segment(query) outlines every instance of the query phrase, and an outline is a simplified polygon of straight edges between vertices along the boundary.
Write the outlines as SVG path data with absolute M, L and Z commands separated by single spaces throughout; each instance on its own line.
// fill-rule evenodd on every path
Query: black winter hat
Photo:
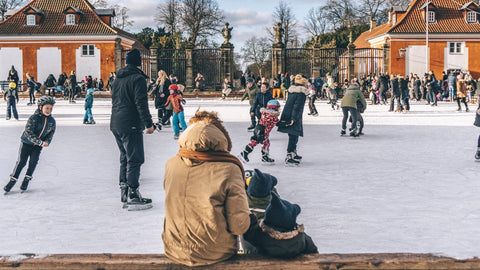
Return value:
M 250 77 L 247 79 L 247 83 L 254 83 L 254 79 Z
M 296 204 L 292 204 L 285 200 L 280 199 L 276 193 L 272 192 L 272 196 L 271 201 L 269 205 L 266 209 L 264 219 L 264 223 L 268 226 L 278 231 L 282 232 L 286 232 L 294 230 L 296 226 L 296 217 L 300 214 L 301 210 L 300 206 Z
M 139 50 L 137 49 L 133 49 L 127 53 L 126 58 L 126 64 L 129 65 L 127 64 L 133 65 L 137 67 L 137 66 L 141 66 L 141 55 Z
M 277 183 L 277 179 L 273 176 L 269 174 L 265 173 L 263 173 L 259 170 L 258 169 L 254 169 L 253 175 L 250 180 L 248 184 L 247 192 L 250 196 L 257 197 L 262 198 L 260 197 L 265 197 L 269 195 L 273 189 L 273 188 Z

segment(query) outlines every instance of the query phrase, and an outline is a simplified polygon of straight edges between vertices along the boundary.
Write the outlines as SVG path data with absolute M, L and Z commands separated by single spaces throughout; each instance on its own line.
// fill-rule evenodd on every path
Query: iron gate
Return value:
M 196 49 L 192 51 L 193 69 L 193 77 L 195 78 L 198 73 L 202 74 L 205 79 L 205 86 L 208 88 L 212 88 L 216 90 L 220 90 L 222 85 L 223 80 L 221 77 L 221 62 L 222 64 L 221 49 Z
M 172 74 L 176 76 L 178 80 L 178 83 L 185 85 L 186 79 L 186 54 L 185 49 L 180 50 L 174 49 L 162 49 L 158 51 L 158 66 L 159 70 L 164 70 L 168 76 L 169 75 Z

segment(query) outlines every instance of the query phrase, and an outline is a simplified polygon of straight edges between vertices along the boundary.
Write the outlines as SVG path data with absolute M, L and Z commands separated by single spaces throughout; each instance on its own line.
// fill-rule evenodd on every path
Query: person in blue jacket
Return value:
M 19 156 L 9 181 L 4 188 L 5 194 L 9 192 L 16 183 L 19 176 L 22 170 L 28 162 L 28 167 L 24 179 L 20 188 L 22 192 L 26 190 L 36 168 L 42 149 L 49 146 L 51 142 L 56 129 L 56 122 L 52 115 L 51 115 L 55 101 L 51 96 L 42 96 L 37 101 L 38 107 L 33 115 L 30 116 L 25 127 L 25 129 L 21 137 L 21 143 L 19 152 Z
M 93 95 L 95 91 L 92 87 L 87 90 L 87 94 L 85 98 L 85 113 L 84 117 L 83 124 L 95 124 L 95 122 L 93 119 L 92 110 L 94 97 Z

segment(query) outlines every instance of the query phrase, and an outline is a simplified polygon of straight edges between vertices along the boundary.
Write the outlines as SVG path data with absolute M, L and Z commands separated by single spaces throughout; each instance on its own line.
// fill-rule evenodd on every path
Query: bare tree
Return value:
M 281 0 L 277 6 L 276 6 L 272 15 L 274 22 L 274 26 L 279 22 L 284 30 L 284 42 L 286 46 L 290 46 L 297 39 L 296 35 L 297 23 L 296 19 L 292 11 L 292 9 L 285 0 Z M 274 34 L 271 27 L 267 27 L 266 30 L 270 34 L 272 42 L 273 40 Z
M 128 27 L 132 26 L 134 22 L 134 21 L 129 19 L 129 15 L 127 13 L 129 9 L 127 7 L 116 4 L 112 7 L 115 9 L 115 13 L 116 15 L 113 20 L 113 26 L 123 30 L 128 30 Z
M 180 5 L 179 0 L 167 0 L 166 3 L 160 3 L 157 7 L 157 15 L 155 19 L 155 20 L 161 24 L 172 34 L 177 32 L 177 28 L 179 24 L 179 7 Z
M 109 4 L 106 0 L 93 0 L 95 1 L 90 1 L 91 4 L 96 8 L 106 8 L 110 5 Z
M 24 4 L 25 0 L 0 0 L 0 13 L 1 21 L 5 20 L 5 15 L 8 10 L 15 9 L 19 7 Z
M 358 20 L 357 13 L 354 4 L 349 0 L 330 0 L 325 5 L 321 7 L 326 13 L 327 19 L 331 21 L 336 29 L 343 26 L 348 27 L 355 24 Z
M 323 34 L 324 34 L 329 30 L 330 22 L 327 18 L 326 13 L 322 8 L 318 7 L 319 8 L 312 8 L 308 11 L 303 28 L 310 34 L 313 36 L 317 36 Z
M 224 19 L 223 13 L 220 9 L 216 0 L 180 0 L 181 4 L 179 7 L 180 20 L 182 25 L 186 30 L 188 36 L 193 44 L 196 44 L 199 38 L 213 35 L 218 33 L 223 23 Z
M 362 14 L 375 21 L 379 19 L 378 17 L 385 7 L 385 6 L 388 1 L 389 0 L 360 0 L 360 5 L 358 11 Z
M 393 6 L 407 6 L 410 2 L 410 0 L 386 0 L 386 1 L 377 16 L 377 22 L 382 23 L 384 23 L 388 21 L 388 15 L 390 11 Z
M 267 39 L 261 38 L 257 38 L 254 36 L 246 41 L 244 45 L 241 50 L 243 55 L 244 64 L 248 65 L 249 64 L 254 64 L 257 68 L 261 77 L 263 77 L 263 69 L 265 68 L 265 64 L 270 56 L 271 52 L 271 43 Z

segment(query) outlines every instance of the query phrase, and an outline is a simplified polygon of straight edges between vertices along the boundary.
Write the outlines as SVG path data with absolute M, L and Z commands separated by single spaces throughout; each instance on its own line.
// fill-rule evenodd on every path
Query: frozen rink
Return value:
M 438 107 L 431 107 L 419 102 L 412 102 L 412 110 L 407 114 L 387 112 L 388 107 L 383 105 L 369 106 L 364 116 L 365 121 L 364 136 L 358 139 L 340 136 L 341 111 L 331 111 L 325 101 L 316 101 L 319 117 L 307 116 L 308 106 L 304 112 L 304 137 L 299 140 L 298 153 L 303 156 L 303 162 L 299 168 L 285 167 L 283 161 L 286 153 L 287 135 L 273 131 L 271 135 L 271 157 L 277 160 L 275 166 L 263 166 L 260 161 L 260 145 L 256 148 L 246 169 L 258 168 L 277 177 L 279 181 L 277 188 L 283 198 L 300 205 L 302 209 L 297 222 L 305 224 L 306 232 L 311 235 L 321 253 L 377 253 L 398 252 L 433 253 L 460 258 L 480 257 L 480 164 L 473 161 L 480 129 L 473 126 L 476 105 L 471 105 L 471 112 L 456 113 L 456 104 L 439 102 Z M 177 153 L 178 147 L 171 128 L 145 136 L 146 161 L 142 168 L 140 189 L 143 195 L 153 199 L 153 209 L 128 213 L 120 203 L 118 183 L 119 153 L 109 127 L 110 99 L 95 99 L 93 112 L 97 125 L 83 125 L 83 99 L 72 105 L 60 99 L 52 112 L 57 122 L 57 131 L 50 146 L 42 151 L 39 164 L 27 193 L 19 194 L 19 182 L 8 196 L 0 196 L 1 214 L 0 231 L 3 235 L 0 244 L 0 255 L 24 253 L 164 253 L 161 235 L 163 228 L 164 206 L 163 176 L 165 161 Z M 251 134 L 245 130 L 249 124 L 248 101 L 186 98 L 186 123 L 197 108 L 218 111 L 233 140 L 232 154 L 238 155 L 248 142 Z M 21 135 L 28 117 L 35 109 L 25 105 L 27 100 L 21 100 L 19 106 L 20 121 L 5 120 L 5 102 L 0 103 L 0 138 L 2 142 L 0 161 L 0 186 L 5 186 L 16 161 Z M 151 103 L 151 113 L 156 120 L 156 111 Z

